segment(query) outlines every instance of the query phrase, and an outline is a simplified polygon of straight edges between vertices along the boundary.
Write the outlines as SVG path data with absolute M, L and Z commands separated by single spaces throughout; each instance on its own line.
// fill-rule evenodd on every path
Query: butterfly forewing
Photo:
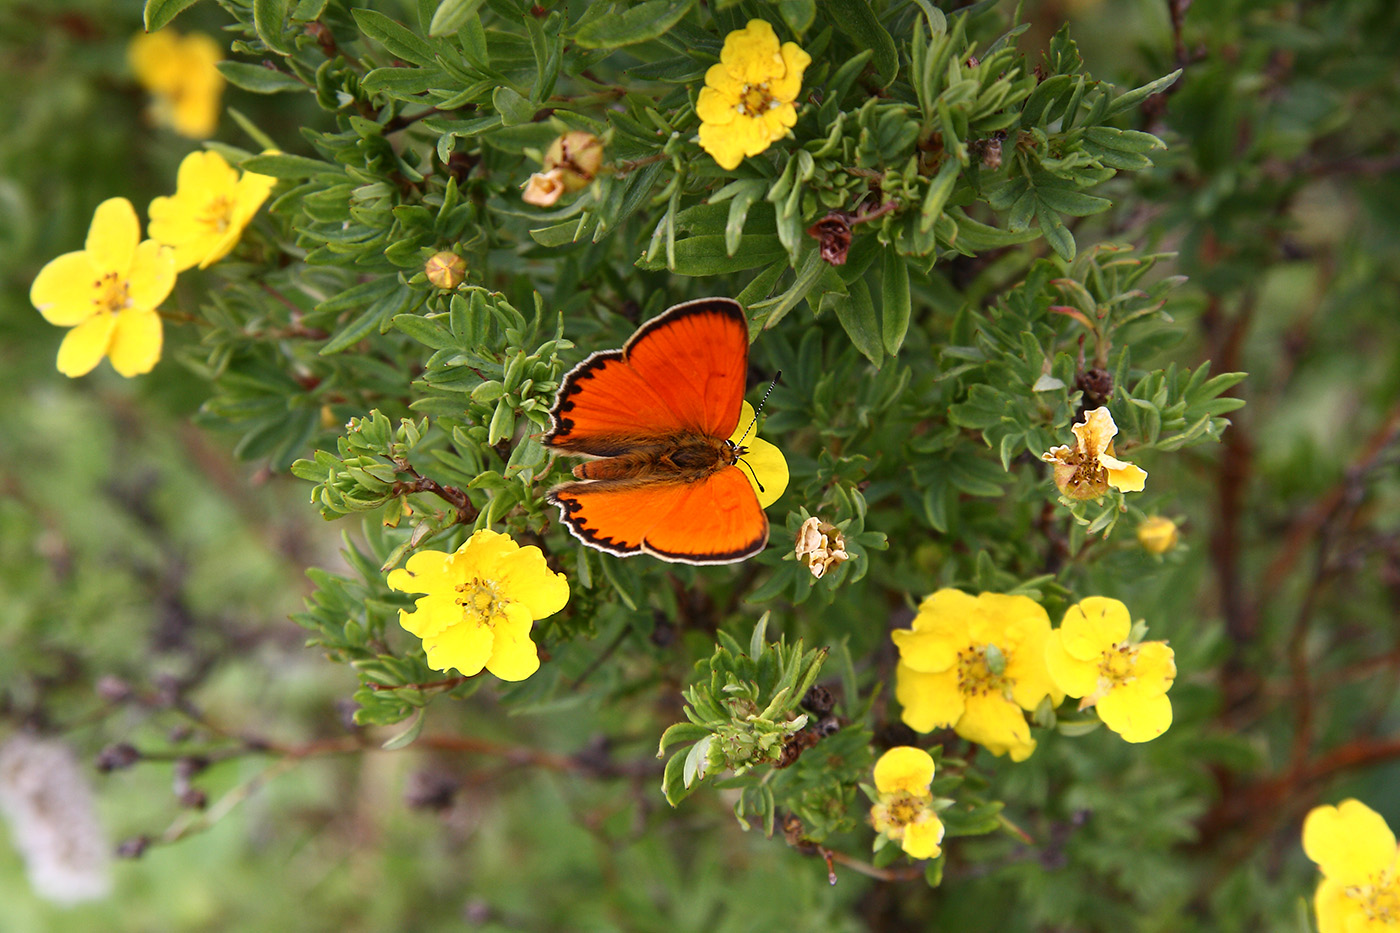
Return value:
M 565 376 L 552 412 L 553 425 L 543 443 L 557 449 L 594 456 L 617 456 L 659 435 L 694 433 L 727 439 L 737 423 L 746 381 L 748 338 L 747 322 L 741 307 L 730 299 L 712 298 L 682 303 L 643 325 L 622 349 L 593 354 Z

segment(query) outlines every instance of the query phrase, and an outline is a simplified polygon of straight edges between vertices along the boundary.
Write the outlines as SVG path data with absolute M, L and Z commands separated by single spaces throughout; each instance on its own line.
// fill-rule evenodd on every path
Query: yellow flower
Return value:
M 152 111 L 155 120 L 190 138 L 203 139 L 213 135 L 217 127 L 225 79 L 216 66 L 223 57 L 222 48 L 208 35 L 193 33 L 182 37 L 168 29 L 152 33 L 136 35 L 128 47 L 128 60 L 137 80 L 155 96 Z
M 1337 806 L 1320 806 L 1310 811 L 1303 824 L 1302 843 L 1308 858 L 1318 864 L 1323 876 L 1314 897 L 1319 933 L 1364 933 L 1400 929 L 1400 865 L 1395 837 L 1383 817 L 1359 801 L 1350 798 Z
M 735 169 L 745 156 L 754 156 L 766 150 L 772 142 L 785 136 L 796 121 L 794 102 L 801 89 L 803 72 L 812 58 L 792 41 L 781 45 L 770 23 L 754 18 L 744 29 L 731 32 L 726 38 L 719 63 L 708 69 L 696 106 L 700 119 L 699 144 L 723 169 Z
M 1053 448 L 1042 456 L 1043 461 L 1054 464 L 1054 479 L 1057 486 L 1066 497 L 1073 499 L 1095 499 L 1105 494 L 1110 486 L 1125 492 L 1143 491 L 1147 473 L 1131 463 L 1117 459 L 1114 455 L 1113 438 L 1118 430 L 1107 408 L 1101 407 L 1086 413 L 1084 421 L 1072 427 L 1078 443 L 1076 447 L 1062 446 Z
M 1175 548 L 1178 542 L 1178 527 L 1172 520 L 1162 516 L 1151 516 L 1139 524 L 1136 533 L 1139 543 L 1145 550 L 1154 555 L 1161 555 Z
M 1034 710 L 1047 695 L 1057 705 L 1064 697 L 1046 671 L 1044 646 L 1051 627 L 1044 609 L 1028 597 L 986 593 L 975 597 L 954 589 L 941 589 L 922 602 L 911 630 L 897 630 L 891 634 L 900 654 L 895 695 L 904 708 L 902 719 L 920 733 L 951 725 L 961 737 L 984 746 L 998 756 L 1009 752 L 1013 761 L 1024 761 L 1036 748 L 1022 710 Z
M 129 200 L 114 197 L 97 206 L 83 250 L 60 255 L 42 268 L 31 286 L 30 299 L 49 323 L 73 328 L 62 342 L 57 359 L 57 370 L 72 378 L 87 374 L 107 355 L 120 375 L 128 377 L 150 372 L 161 355 L 163 328 L 156 310 L 173 288 L 176 273 L 172 252 L 152 239 L 140 241 L 140 224 Z
M 874 778 L 879 797 L 870 812 L 870 820 L 877 833 L 900 844 L 906 853 L 917 859 L 936 858 L 941 852 L 940 845 L 944 835 L 944 827 L 933 806 L 933 799 L 929 789 L 935 768 L 931 755 L 921 749 L 908 746 L 889 748 L 874 766 Z
M 755 409 L 745 400 L 741 407 L 741 415 L 737 426 L 729 440 L 745 450 L 740 458 L 740 468 L 748 478 L 758 497 L 761 507 L 766 509 L 781 497 L 789 482 L 789 473 L 785 458 L 780 449 L 755 434 Z
M 249 172 L 240 174 L 216 152 L 196 150 L 182 160 L 177 177 L 177 191 L 173 196 L 156 198 L 149 204 L 150 236 L 173 249 L 177 271 L 197 266 L 207 268 L 229 253 L 276 183 L 274 178 Z
M 1129 742 L 1146 742 L 1164 733 L 1172 721 L 1172 707 L 1166 694 L 1176 675 L 1173 650 L 1162 641 L 1128 644 L 1132 623 L 1127 607 L 1118 600 L 1102 597 L 1090 597 L 1069 608 L 1059 628 L 1052 632 L 1045 646 L 1045 662 L 1056 685 L 1068 696 L 1082 698 L 1078 708 L 1095 707 L 1103 724 Z
M 442 672 L 455 668 L 463 675 L 473 676 L 485 668 L 503 681 L 525 680 L 539 668 L 539 659 L 530 635 L 533 622 L 561 610 L 570 598 L 567 578 L 548 569 L 539 547 L 521 547 L 508 536 L 488 530 L 478 530 L 453 554 L 429 549 L 411 555 L 405 567 L 390 572 L 387 585 L 396 590 L 428 594 L 417 599 L 415 611 L 400 610 L 401 627 L 422 639 L 429 666 Z

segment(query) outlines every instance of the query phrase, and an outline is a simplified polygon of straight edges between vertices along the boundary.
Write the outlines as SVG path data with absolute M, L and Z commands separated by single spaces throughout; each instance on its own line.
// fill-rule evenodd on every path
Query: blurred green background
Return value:
M 1286 753 L 1296 697 L 1267 676 L 1307 654 L 1331 691 L 1309 728 L 1332 746 L 1394 732 L 1400 561 L 1396 429 L 1400 422 L 1400 101 L 1400 14 L 1390 0 L 1290 3 L 1267 0 L 1046 0 L 1024 3 L 1022 48 L 1034 53 L 1067 20 L 1093 74 L 1130 87 L 1184 64 L 1184 81 L 1150 108 L 1145 126 L 1171 146 L 1154 171 L 1106 186 L 1120 208 L 1096 222 L 1104 239 L 1145 228 L 1144 248 L 1177 252 L 1190 337 L 1171 358 L 1252 373 L 1225 444 L 1158 467 L 1153 481 L 1171 487 L 1186 546 L 1151 583 L 1189 626 L 1171 628 L 1183 672 L 1172 697 L 1198 716 L 1192 744 L 1149 749 L 1096 745 L 1126 783 L 1164 780 L 1154 819 L 1179 829 L 1122 846 L 1139 812 L 1114 812 L 1110 795 L 1059 804 L 1122 831 L 1080 854 L 1111 887 L 1116 914 L 1050 850 L 949 879 L 935 892 L 917 882 L 875 885 L 849 870 L 830 888 L 821 863 L 738 827 L 717 795 L 699 794 L 673 813 L 658 794 L 650 720 L 627 722 L 625 710 L 564 702 L 508 717 L 484 701 L 431 710 L 431 733 L 469 735 L 499 747 L 319 755 L 347 738 L 351 673 L 321 662 L 289 618 L 309 591 L 303 568 L 338 564 L 339 530 L 316 517 L 301 483 L 230 455 L 234 441 L 195 426 L 207 385 L 180 361 L 179 346 L 199 339 L 189 326 L 167 325 L 165 356 L 153 375 L 127 382 L 106 367 L 72 382 L 53 367 L 61 334 L 28 303 L 28 284 L 47 260 L 80 246 L 94 206 L 110 196 L 128 196 L 139 209 L 172 188 L 176 165 L 196 144 L 150 124 L 124 55 L 141 22 L 136 0 L 6 1 L 0 13 L 0 510 L 0 741 L 20 730 L 63 736 L 87 768 L 110 843 L 152 837 L 144 856 L 115 862 L 111 898 L 67 909 L 34 895 L 16 850 L 0 843 L 0 931 L 387 930 L 883 930 L 934 917 L 943 929 L 1100 930 L 1113 915 L 1129 929 L 1305 929 L 1301 905 L 1316 879 L 1297 846 L 1298 821 L 1309 803 L 1355 794 L 1400 825 L 1399 769 L 1388 761 L 1317 775 L 1248 820 L 1217 808 L 1226 771 L 1246 775 Z M 228 746 L 219 732 L 297 750 L 287 758 L 241 753 L 192 779 L 216 812 L 241 801 L 206 829 L 174 759 Z M 637 768 L 608 778 L 502 753 L 500 746 L 577 751 L 584 736 L 629 736 L 611 755 Z M 326 118 L 295 95 L 264 99 L 230 88 L 225 99 L 296 152 L 297 126 Z M 170 754 L 104 775 L 87 765 L 117 742 Z M 1076 758 L 1008 780 L 1006 799 L 1041 800 L 1055 790 L 1038 782 Z M 218 34 L 221 11 L 202 3 L 175 24 Z M 217 139 L 254 147 L 226 117 Z M 183 276 L 170 309 L 202 280 Z M 1301 636 L 1295 620 L 1305 603 L 1315 619 Z M 1199 754 L 1190 771 L 1166 757 Z

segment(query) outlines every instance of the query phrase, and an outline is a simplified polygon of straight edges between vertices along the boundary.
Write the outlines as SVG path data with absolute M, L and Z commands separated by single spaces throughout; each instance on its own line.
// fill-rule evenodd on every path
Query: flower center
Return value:
M 736 106 L 737 112 L 741 115 L 753 117 L 780 106 L 778 101 L 769 93 L 769 83 L 766 81 L 759 84 L 745 84 L 741 93 L 739 102 Z
M 98 294 L 93 298 L 93 302 L 97 307 L 97 313 L 113 313 L 118 312 L 130 306 L 131 302 L 127 282 L 115 272 L 107 272 L 94 282 L 94 288 Z
M 499 599 L 495 585 L 492 581 L 473 578 L 470 582 L 459 584 L 455 587 L 458 594 L 455 602 L 463 608 L 463 620 L 478 625 L 492 625 L 496 616 L 500 614 Z
M 1123 643 L 1106 650 L 1101 656 L 1099 666 L 1099 675 L 1100 683 L 1110 688 L 1136 680 L 1135 668 L 1138 651 L 1136 647 Z
M 1353 886 L 1345 889 L 1346 895 L 1358 901 L 1368 920 L 1389 924 L 1400 921 L 1400 890 L 1397 890 L 1396 879 L 1388 868 L 1387 869 L 1372 877 L 1370 884 Z
M 959 690 L 965 696 L 1002 694 L 1006 685 L 1005 671 L 1006 655 L 994 644 L 979 646 L 970 646 L 966 649 L 958 652 Z
M 214 232 L 221 234 L 227 231 L 231 223 L 233 208 L 233 200 L 225 195 L 220 195 L 207 202 L 200 217 L 200 222 Z

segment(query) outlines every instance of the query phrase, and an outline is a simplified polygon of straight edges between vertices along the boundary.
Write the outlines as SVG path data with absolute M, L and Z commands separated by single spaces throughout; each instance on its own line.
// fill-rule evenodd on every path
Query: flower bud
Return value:
M 466 264 L 462 257 L 450 251 L 440 251 L 428 259 L 424 268 L 425 275 L 434 286 L 443 290 L 453 290 L 465 280 Z
M 1138 527 L 1136 532 L 1139 543 L 1145 550 L 1154 555 L 1162 555 L 1176 547 L 1179 535 L 1177 525 L 1171 520 L 1162 516 L 1151 516 L 1143 521 Z
M 844 536 L 836 527 L 812 516 L 804 522 L 797 535 L 795 553 L 798 559 L 805 562 L 815 578 L 819 579 L 828 571 L 848 559 L 850 555 L 846 552 Z
M 557 202 L 566 189 L 562 179 L 563 171 L 557 167 L 546 172 L 532 174 L 524 188 L 522 200 L 529 204 L 547 208 Z
M 592 134 L 584 131 L 569 131 L 555 140 L 545 154 L 544 167 L 546 174 L 558 168 L 560 173 L 559 177 L 565 191 L 572 192 L 580 190 L 592 182 L 602 165 L 603 151 L 602 141 Z

